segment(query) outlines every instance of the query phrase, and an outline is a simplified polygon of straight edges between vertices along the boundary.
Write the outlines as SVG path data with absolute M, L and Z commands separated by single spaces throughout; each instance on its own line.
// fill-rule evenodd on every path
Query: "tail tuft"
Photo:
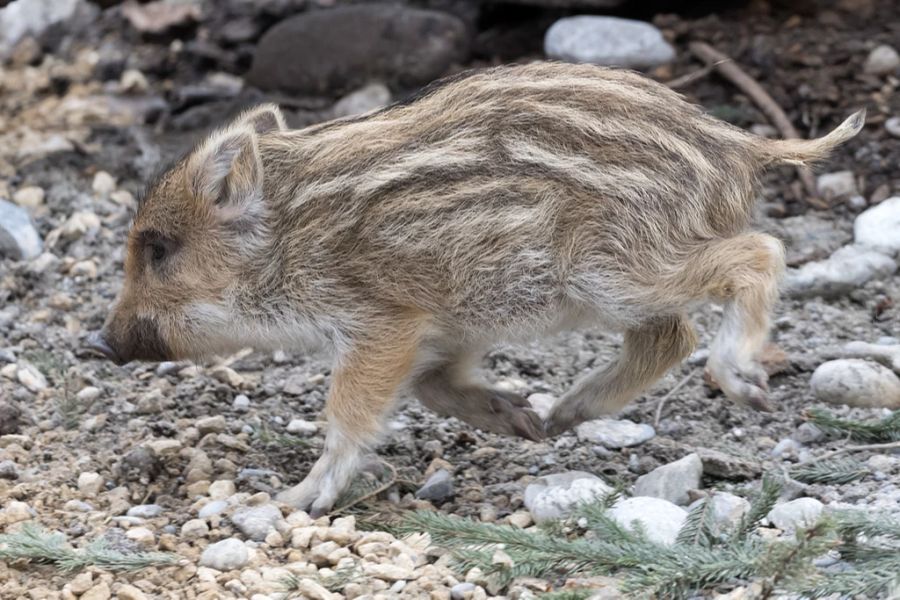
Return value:
M 866 110 L 862 109 L 854 113 L 832 131 L 823 137 L 811 140 L 792 139 L 778 140 L 764 140 L 762 147 L 762 153 L 769 163 L 784 163 L 800 165 L 805 165 L 822 160 L 837 146 L 856 136 L 865 124 Z

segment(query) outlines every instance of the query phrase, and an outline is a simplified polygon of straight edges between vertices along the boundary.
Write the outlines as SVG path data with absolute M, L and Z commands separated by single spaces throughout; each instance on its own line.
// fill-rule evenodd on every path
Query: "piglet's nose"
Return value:
M 114 362 L 119 363 L 119 358 L 115 352 L 108 343 L 101 332 L 96 331 L 89 334 L 86 340 L 86 346 L 91 349 L 101 354 L 106 358 Z

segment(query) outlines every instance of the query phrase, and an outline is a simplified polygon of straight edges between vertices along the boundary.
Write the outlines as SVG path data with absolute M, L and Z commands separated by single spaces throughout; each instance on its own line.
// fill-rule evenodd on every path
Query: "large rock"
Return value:
M 647 496 L 665 499 L 675 504 L 684 505 L 689 503 L 689 491 L 699 488 L 703 470 L 703 464 L 698 454 L 693 453 L 679 460 L 660 467 L 638 478 L 635 484 L 634 491 L 634 496 Z
M 807 263 L 798 269 L 789 269 L 785 279 L 785 289 L 791 295 L 797 297 L 835 297 L 843 295 L 861 286 L 873 278 L 887 278 L 897 270 L 897 263 L 890 257 L 881 252 L 858 244 L 844 246 L 825 260 Z
M 543 476 L 536 479 L 525 488 L 524 503 L 537 523 L 569 516 L 578 505 L 599 500 L 614 490 L 599 477 L 580 470 Z
M 560 19 L 551 26 L 545 35 L 544 44 L 545 53 L 549 58 L 571 62 L 635 68 L 653 67 L 673 61 L 675 54 L 674 49 L 663 37 L 660 31 L 649 23 L 621 18 L 600 16 L 575 16 Z
M 599 419 L 583 423 L 577 426 L 576 431 L 578 438 L 584 441 L 600 444 L 607 448 L 614 449 L 639 445 L 655 437 L 655 430 L 649 425 L 636 423 L 626 420 Z
M 888 199 L 860 214 L 854 221 L 854 236 L 857 244 L 891 255 L 900 255 L 900 195 Z
M 636 497 L 618 501 L 606 514 L 628 530 L 633 530 L 635 521 L 642 524 L 649 540 L 668 545 L 674 544 L 688 514 L 686 510 L 666 500 L 649 497 Z
M 825 362 L 815 370 L 810 381 L 811 389 L 818 400 L 834 404 L 845 404 L 858 407 L 883 407 L 893 409 L 900 408 L 900 378 L 889 369 L 879 364 L 861 359 L 839 359 Z
M 40 255 L 42 251 L 42 241 L 27 212 L 22 208 L 10 202 L 0 199 L 0 257 L 9 257 L 15 260 L 30 260 Z
M 299 94 L 337 94 L 349 91 L 373 80 L 381 81 L 409 88 L 422 85 L 444 74 L 452 64 L 462 62 L 468 54 L 468 35 L 464 22 L 449 14 L 386 4 L 370 4 L 307 12 L 285 20 L 266 32 L 259 42 L 248 79 L 252 84 L 264 89 L 276 89 Z

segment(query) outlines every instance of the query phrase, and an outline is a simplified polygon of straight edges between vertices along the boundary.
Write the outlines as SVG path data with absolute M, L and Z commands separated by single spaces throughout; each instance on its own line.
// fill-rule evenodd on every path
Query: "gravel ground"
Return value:
M 141 72 L 110 81 L 96 77 L 103 53 L 74 46 L 33 66 L 12 64 L 0 70 L 0 195 L 27 207 L 44 242 L 44 253 L 31 261 L 0 260 L 0 531 L 9 532 L 29 520 L 65 534 L 76 547 L 101 537 L 116 548 L 160 550 L 177 554 L 179 563 L 122 574 L 96 568 L 68 574 L 47 566 L 0 563 L 0 598 L 215 598 L 338 597 L 525 598 L 548 588 L 549 582 L 521 580 L 507 590 L 494 589 L 476 573 L 456 574 L 424 534 L 399 540 L 384 532 L 359 530 L 353 514 L 315 520 L 271 501 L 277 491 L 298 482 L 318 455 L 325 429 L 321 414 L 331 376 L 327 358 L 298 352 L 258 353 L 248 350 L 214 364 L 110 365 L 81 349 L 85 333 L 99 327 L 121 282 L 124 238 L 141 182 L 163 161 L 189 145 L 200 132 L 186 125 L 218 120 L 261 95 L 248 91 L 175 114 L 172 98 L 185 75 L 167 81 Z M 357 494 L 394 479 L 394 485 L 353 508 L 387 513 L 432 506 L 445 512 L 528 527 L 533 518 L 524 505 L 524 488 L 538 476 L 574 470 L 587 471 L 628 487 L 639 476 L 701 448 L 728 456 L 705 460 L 701 488 L 744 492 L 758 485 L 759 474 L 812 458 L 840 445 L 809 430 L 804 411 L 820 405 L 809 384 L 811 372 L 848 341 L 897 343 L 900 277 L 876 277 L 828 299 L 785 297 L 779 303 L 767 360 L 774 413 L 761 413 L 733 405 L 703 381 L 703 354 L 720 319 L 720 309 L 706 306 L 692 315 L 701 340 L 698 352 L 615 418 L 654 426 L 655 437 L 626 449 L 582 431 L 539 443 L 498 437 L 434 415 L 410 399 L 391 421 L 390 433 L 367 468 Z M 798 16 L 750 8 L 717 17 L 656 19 L 680 51 L 676 62 L 653 73 L 664 80 L 696 69 L 684 50 L 687 39 L 704 39 L 740 60 L 806 130 L 823 131 L 860 105 L 869 107 L 869 125 L 822 169 L 853 172 L 858 192 L 834 200 L 830 213 L 810 212 L 798 199 L 792 170 L 779 170 L 766 178 L 758 226 L 785 238 L 792 266 L 824 258 L 851 240 L 856 214 L 900 191 L 900 144 L 886 132 L 885 121 L 900 114 L 897 77 L 864 75 L 860 67 L 876 43 L 897 39 L 898 8 L 888 2 L 842 2 L 839 9 Z M 544 403 L 565 391 L 579 374 L 616 356 L 621 338 L 601 332 L 583 332 L 495 350 L 484 360 L 486 378 Z M 900 514 L 900 457 L 871 451 L 858 456 L 872 471 L 863 480 L 847 485 L 810 485 L 798 493 L 832 506 L 870 506 Z M 763 117 L 725 81 L 709 76 L 684 91 L 715 112 L 747 127 L 764 125 Z M 331 115 L 329 99 L 288 112 L 295 126 Z M 871 419 L 887 414 L 884 408 L 827 407 L 837 414 Z M 415 496 L 422 484 L 441 468 L 451 475 L 449 485 Z M 216 82 L 240 85 L 232 73 L 218 73 Z M 145 42 L 135 52 L 166 52 Z M 596 582 L 615 598 L 614 581 Z

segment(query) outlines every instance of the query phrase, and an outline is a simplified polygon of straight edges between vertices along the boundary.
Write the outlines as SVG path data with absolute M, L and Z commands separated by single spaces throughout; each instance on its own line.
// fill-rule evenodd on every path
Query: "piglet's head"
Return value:
M 214 133 L 149 186 L 139 206 L 127 240 L 124 284 L 101 331 L 90 334 L 88 345 L 120 365 L 133 360 L 156 361 L 203 357 L 232 350 L 242 344 L 229 333 L 240 318 L 240 287 L 246 284 L 249 271 L 265 246 L 268 235 L 263 186 L 263 171 L 258 148 L 258 136 L 284 128 L 284 120 L 276 107 L 265 105 L 244 114 L 232 124 Z

